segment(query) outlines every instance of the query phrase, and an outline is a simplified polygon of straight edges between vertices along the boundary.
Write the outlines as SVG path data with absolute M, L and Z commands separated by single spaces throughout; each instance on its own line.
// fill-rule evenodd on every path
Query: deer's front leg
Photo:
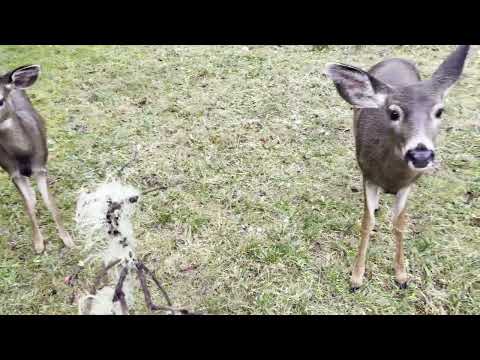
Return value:
M 378 205 L 379 195 L 379 187 L 364 179 L 364 212 L 362 224 L 360 244 L 351 277 L 351 287 L 352 291 L 357 290 L 362 284 L 365 271 L 366 255 L 371 231 L 373 230 L 375 223 L 375 210 Z
M 16 175 L 12 177 L 13 181 L 21 195 L 24 201 L 26 212 L 30 219 L 32 227 L 32 232 L 33 244 L 34 248 L 37 253 L 41 253 L 45 250 L 44 240 L 39 228 L 36 216 L 35 205 L 36 207 L 36 198 L 35 193 L 29 182 L 27 178 L 20 175 Z
M 407 223 L 406 204 L 411 187 L 407 187 L 402 189 L 397 193 L 393 216 L 393 231 L 396 242 L 396 250 L 394 264 L 396 280 L 401 289 L 407 288 L 408 277 L 405 266 L 403 241 Z

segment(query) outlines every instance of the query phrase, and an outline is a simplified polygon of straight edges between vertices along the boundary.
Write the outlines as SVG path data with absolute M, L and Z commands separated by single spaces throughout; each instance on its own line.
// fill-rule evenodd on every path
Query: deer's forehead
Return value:
M 398 105 L 403 109 L 413 111 L 429 110 L 440 102 L 440 100 L 436 94 L 427 88 L 423 87 L 418 87 L 408 87 L 400 89 L 395 92 L 391 95 L 389 99 L 389 103 Z

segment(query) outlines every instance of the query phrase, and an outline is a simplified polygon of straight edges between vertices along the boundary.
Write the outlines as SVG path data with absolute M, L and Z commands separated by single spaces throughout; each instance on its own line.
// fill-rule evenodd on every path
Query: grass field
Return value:
M 356 252 L 362 208 L 361 177 L 354 156 L 351 110 L 321 73 L 326 62 L 337 61 L 368 67 L 387 57 L 402 56 L 416 61 L 423 75 L 429 77 L 453 46 L 335 46 L 315 50 L 310 46 L 218 46 L 1 46 L 0 51 L 1 72 L 22 64 L 39 63 L 43 74 L 28 94 L 48 123 L 51 185 L 68 227 L 75 236 L 74 211 L 79 189 L 96 185 L 129 161 L 137 148 L 139 160 L 124 171 L 123 180 L 143 190 L 162 184 L 169 189 L 144 197 L 134 220 L 142 255 L 156 271 L 176 305 L 211 314 L 480 314 L 480 58 L 472 57 L 459 84 L 449 93 L 439 146 L 441 169 L 433 176 L 423 177 L 417 184 L 409 202 L 410 224 L 406 239 L 407 269 L 412 278 L 409 288 L 401 291 L 395 284 L 393 273 L 394 243 L 389 219 L 393 196 L 382 196 L 376 231 L 369 249 L 365 286 L 357 293 L 349 293 L 349 273 Z M 30 226 L 18 193 L 3 171 L 0 176 L 0 314 L 75 314 L 78 308 L 68 302 L 72 290 L 62 282 L 80 259 L 78 249 L 64 252 L 50 216 L 40 202 L 39 213 L 40 225 L 48 243 L 46 255 L 33 255 Z M 147 313 L 140 292 L 137 313 Z

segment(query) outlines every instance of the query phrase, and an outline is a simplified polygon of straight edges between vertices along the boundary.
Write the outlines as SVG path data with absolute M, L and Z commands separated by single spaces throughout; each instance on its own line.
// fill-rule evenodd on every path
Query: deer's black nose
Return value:
M 406 160 L 411 162 L 415 168 L 424 168 L 428 166 L 428 164 L 434 160 L 435 155 L 433 151 L 428 149 L 422 144 L 413 149 L 406 152 Z

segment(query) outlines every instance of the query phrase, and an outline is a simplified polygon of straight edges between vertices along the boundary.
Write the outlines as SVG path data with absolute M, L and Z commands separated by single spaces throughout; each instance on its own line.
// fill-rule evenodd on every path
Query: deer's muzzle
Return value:
M 412 163 L 413 167 L 420 169 L 426 168 L 429 164 L 433 163 L 435 156 L 433 151 L 426 148 L 425 146 L 419 145 L 414 149 L 408 150 L 405 157 L 406 161 Z

